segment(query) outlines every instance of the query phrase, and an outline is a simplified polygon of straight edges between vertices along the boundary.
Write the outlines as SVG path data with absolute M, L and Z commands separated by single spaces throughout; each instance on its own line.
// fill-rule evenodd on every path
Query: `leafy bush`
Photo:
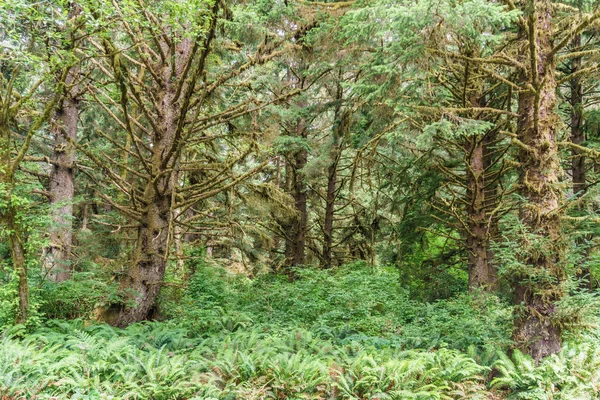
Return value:
M 93 273 L 83 272 L 75 272 L 69 280 L 58 283 L 47 281 L 43 281 L 40 291 L 40 297 L 44 299 L 44 303 L 40 306 L 40 312 L 47 318 L 69 319 L 82 318 L 89 318 L 95 307 L 105 304 L 118 303 L 119 297 L 116 283 L 106 283 L 106 280 L 98 279 Z

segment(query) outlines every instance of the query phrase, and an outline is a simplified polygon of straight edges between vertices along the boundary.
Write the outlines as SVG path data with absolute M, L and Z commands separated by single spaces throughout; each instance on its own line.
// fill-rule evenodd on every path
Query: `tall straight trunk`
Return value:
M 344 133 L 348 127 L 351 114 L 347 111 L 342 111 L 343 89 L 339 81 L 336 88 L 336 94 L 335 99 L 337 103 L 334 115 L 334 123 L 332 129 L 332 143 L 330 153 L 330 162 L 327 172 L 327 186 L 325 210 L 323 230 L 323 241 L 322 266 L 327 269 L 332 267 L 333 231 L 333 225 L 335 210 L 335 204 L 337 188 L 337 172 L 338 164 L 341 153 L 341 143 Z M 340 80 L 343 74 L 340 70 Z
M 79 114 L 76 83 L 78 72 L 78 68 L 72 68 L 66 79 L 66 94 L 55 112 L 52 123 L 52 128 L 54 139 L 54 145 L 49 188 L 51 223 L 49 227 L 49 245 L 43 250 L 43 270 L 48 280 L 55 282 L 66 281 L 71 275 L 70 257 L 73 237 L 73 203 L 75 192 L 75 170 L 74 166 L 75 158 L 75 150 L 72 144 L 77 138 L 77 128 Z
M 529 250 L 523 260 L 524 267 L 515 277 L 515 290 L 517 309 L 513 338 L 517 346 L 537 360 L 561 350 L 561 327 L 553 320 L 557 311 L 556 301 L 563 296 L 562 282 L 564 274 L 561 264 L 562 248 L 560 194 L 558 184 L 560 161 L 558 153 L 556 128 L 559 120 L 556 110 L 556 93 L 555 62 L 552 50 L 552 4 L 550 0 L 533 0 L 534 7 L 525 18 L 526 23 L 520 28 L 519 35 L 523 46 L 520 50 L 522 63 L 526 66 L 526 70 L 521 72 L 520 81 L 522 88 L 518 97 L 518 138 L 520 142 L 520 194 L 524 200 L 520 208 L 520 218 L 528 230 L 528 236 L 522 244 Z M 532 246 L 531 241 L 537 242 Z
M 337 181 L 337 161 L 338 153 L 337 155 L 337 148 L 335 154 L 331 154 L 335 158 L 329 166 L 328 168 L 326 201 L 324 221 L 323 232 L 324 236 L 322 262 L 323 268 L 328 269 L 332 267 L 333 228 L 333 222 L 335 210 L 336 185 Z
M 286 173 L 288 181 L 287 185 L 294 200 L 294 207 L 296 214 L 290 221 L 282 226 L 286 236 L 285 245 L 286 266 L 296 266 L 305 264 L 305 252 L 308 214 L 307 205 L 307 196 L 303 173 L 301 169 L 305 167 L 307 162 L 307 154 L 306 150 L 301 150 L 294 155 L 293 161 L 286 166 Z
M 492 150 L 493 139 L 495 130 L 490 130 L 480 135 L 472 135 L 466 138 L 463 145 L 465 157 L 466 175 L 466 242 L 469 290 L 474 290 L 480 288 L 488 291 L 495 289 L 497 282 L 497 273 L 491 262 L 491 256 L 490 243 L 494 226 L 489 219 L 490 213 L 495 207 L 496 197 L 495 188 L 496 178 L 490 170 L 493 162 Z M 476 80 L 470 83 L 469 78 L 472 73 L 469 63 L 465 63 L 465 90 L 463 100 L 463 106 L 479 107 L 483 108 L 487 106 L 482 90 L 483 85 Z M 482 115 L 473 115 L 477 120 Z M 473 92 L 468 96 L 468 88 Z
M 283 223 L 282 227 L 285 237 L 285 246 L 284 250 L 285 260 L 285 265 L 290 266 L 294 257 L 295 247 L 295 237 L 296 235 L 294 229 L 297 215 Z M 288 159 L 285 165 L 285 190 L 293 196 L 295 175 L 294 164 Z
M 13 266 L 18 278 L 18 307 L 15 320 L 15 324 L 24 324 L 28 318 L 29 298 L 27 271 L 24 247 L 21 234 L 15 220 L 16 216 L 14 210 L 10 210 L 3 218 L 6 225 L 9 231 L 9 240 L 13 265 Z
M 575 76 L 570 82 L 571 125 L 570 139 L 573 144 L 581 146 L 585 140 L 585 132 L 583 126 L 583 88 L 580 76 Z M 587 190 L 586 179 L 585 156 L 579 148 L 573 146 L 571 150 L 571 161 L 572 183 L 573 195 L 579 197 L 584 195 Z M 577 276 L 581 279 L 582 287 L 592 289 L 593 285 L 590 268 L 587 266 L 579 269 Z M 571 73 L 575 74 L 582 69 L 582 57 L 574 57 L 571 62 Z M 581 44 L 581 35 L 576 35 L 573 39 L 572 43 L 573 47 L 578 48 Z M 581 246 L 585 245 L 585 238 L 579 238 L 576 243 Z M 584 249 L 584 261 L 587 261 L 588 251 Z
M 468 138 L 465 142 L 465 152 L 467 156 L 466 192 L 467 210 L 467 226 L 468 230 L 466 239 L 468 274 L 468 285 L 470 290 L 481 288 L 488 291 L 495 290 L 498 282 L 498 273 L 493 261 L 493 253 L 491 249 L 491 240 L 496 235 L 498 228 L 498 219 L 489 213 L 497 207 L 497 175 L 490 170 L 493 163 L 493 152 L 492 145 L 495 141 L 496 130 L 492 130 L 481 136 L 475 136 Z
M 465 147 L 467 158 L 467 226 L 468 230 L 467 235 L 468 285 L 470 290 L 478 288 L 489 288 L 495 283 L 491 275 L 488 257 L 489 241 L 489 236 L 487 220 L 485 180 L 484 149 L 484 144 L 482 136 L 472 136 L 466 139 Z
M 483 163 L 485 174 L 485 200 L 487 232 L 487 258 L 489 285 L 489 289 L 496 290 L 498 286 L 498 269 L 494 259 L 494 253 L 491 246 L 492 240 L 498 236 L 499 230 L 499 219 L 495 211 L 501 199 L 499 199 L 499 181 L 501 170 L 491 168 L 496 160 L 494 145 L 497 143 L 498 131 L 494 129 L 485 134 L 483 140 Z
M 303 169 L 307 163 L 307 150 L 300 150 L 295 156 L 294 171 L 295 169 L 294 177 L 293 194 L 295 202 L 295 208 L 298 213 L 298 217 L 294 221 L 292 230 L 293 234 L 292 239 L 292 244 L 291 265 L 297 266 L 305 264 L 305 258 L 306 240 L 308 216 L 307 205 L 307 194 Z
M 294 199 L 294 206 L 297 214 L 284 228 L 286 232 L 285 257 L 287 266 L 297 266 L 305 264 L 306 255 L 306 243 L 308 216 L 307 202 L 308 198 L 306 189 L 305 174 L 303 169 L 307 166 L 308 154 L 307 149 L 300 149 L 291 156 L 286 166 L 286 185 L 291 194 Z M 307 128 L 305 120 L 302 117 L 296 124 L 296 137 L 306 139 L 308 134 Z M 301 103 L 301 107 L 306 106 Z

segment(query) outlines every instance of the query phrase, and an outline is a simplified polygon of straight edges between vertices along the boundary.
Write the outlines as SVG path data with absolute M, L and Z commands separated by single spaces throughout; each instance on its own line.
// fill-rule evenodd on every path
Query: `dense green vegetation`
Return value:
M 168 321 L 134 324 L 124 330 L 82 321 L 50 320 L 27 334 L 22 327 L 7 329 L 0 343 L 0 393 L 7 398 L 35 398 L 224 399 L 303 398 L 380 399 L 477 399 L 500 398 L 531 399 L 590 399 L 597 393 L 600 383 L 600 338 L 588 335 L 566 345 L 562 352 L 537 366 L 527 357 L 515 352 L 512 359 L 505 355 L 510 335 L 510 307 L 493 295 L 466 295 L 429 304 L 409 300 L 407 292 L 396 285 L 397 275 L 392 269 L 376 268 L 355 264 L 332 271 L 309 269 L 299 271 L 298 279 L 292 283 L 278 277 L 262 276 L 252 280 L 204 265 L 191 280 L 189 291 Z
M 1 0 L 0 11 L 0 398 L 276 399 L 463 399 L 600 399 L 600 297 L 600 191 L 600 0 Z

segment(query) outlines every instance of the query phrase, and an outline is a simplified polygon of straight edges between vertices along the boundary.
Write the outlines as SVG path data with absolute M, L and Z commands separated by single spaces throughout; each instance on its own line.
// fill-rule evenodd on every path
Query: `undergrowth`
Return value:
M 511 357 L 506 356 L 509 344 L 510 308 L 495 296 L 467 295 L 430 304 L 412 301 L 396 282 L 397 276 L 392 269 L 351 265 L 334 271 L 298 270 L 294 283 L 284 277 L 266 276 L 252 280 L 229 274 L 222 269 L 202 266 L 191 280 L 188 290 L 179 293 L 164 291 L 162 299 L 162 314 L 167 320 L 135 324 L 123 330 L 78 319 L 69 321 L 49 320 L 32 332 L 21 326 L 8 329 L 0 336 L 0 398 L 4 400 L 21 399 L 501 399 L 589 399 L 597 397 L 600 389 L 600 339 L 589 335 L 568 343 L 560 354 L 550 357 L 537 366 L 527 357 L 517 352 Z

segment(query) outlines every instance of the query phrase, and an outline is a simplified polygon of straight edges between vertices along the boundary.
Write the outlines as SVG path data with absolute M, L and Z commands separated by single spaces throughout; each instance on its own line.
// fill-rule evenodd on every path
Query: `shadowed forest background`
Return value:
M 380 0 L 329 2 L 302 0 L 158 0 L 2 1 L 0 11 L 0 398 L 8 399 L 600 399 L 599 199 L 600 157 L 600 3 L 594 0 Z

